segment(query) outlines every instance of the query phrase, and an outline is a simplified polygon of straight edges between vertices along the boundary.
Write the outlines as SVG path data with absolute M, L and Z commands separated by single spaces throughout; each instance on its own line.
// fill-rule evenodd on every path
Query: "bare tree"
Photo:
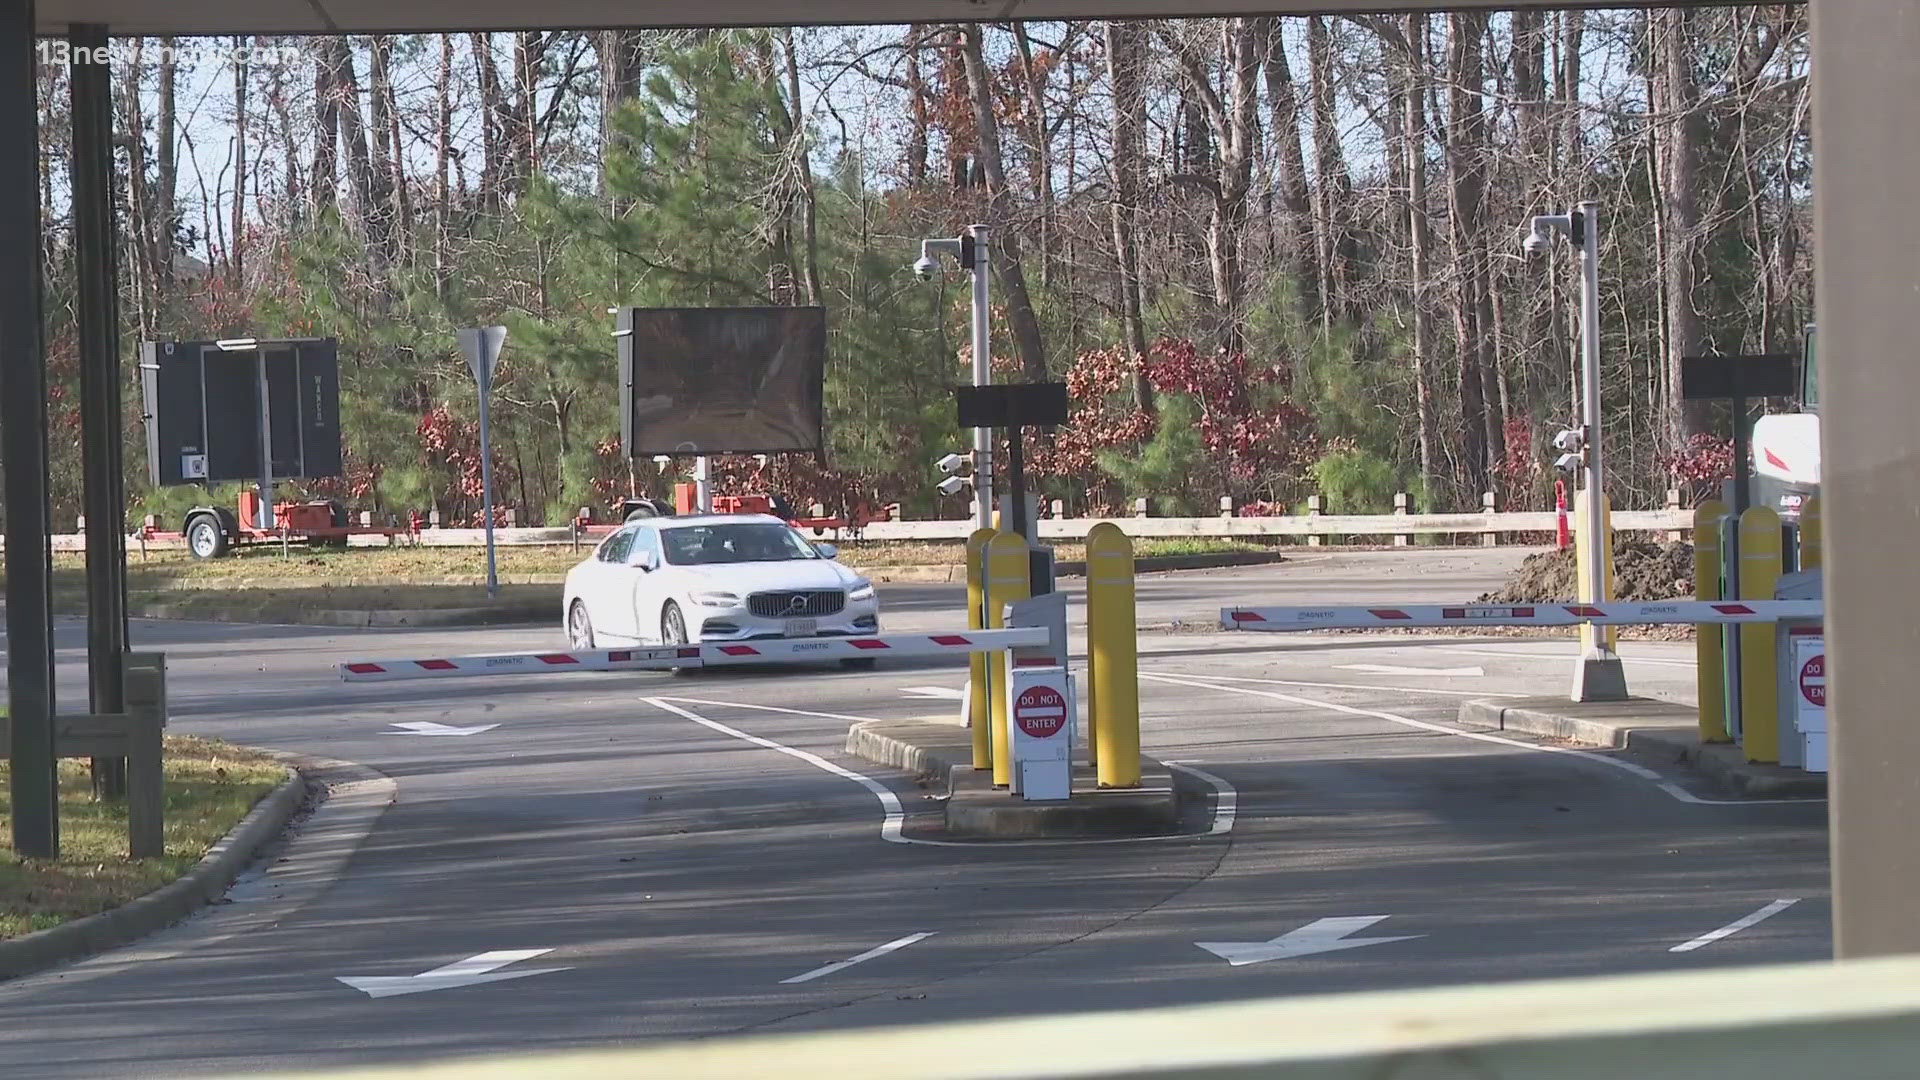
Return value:
M 1286 20 L 1272 17 L 1266 21 L 1269 29 L 1265 67 L 1265 82 L 1270 111 L 1269 130 L 1274 149 L 1273 177 L 1279 204 L 1275 246 L 1293 277 L 1300 300 L 1310 305 L 1318 299 L 1320 272 L 1315 242 L 1315 214 L 1310 198 L 1302 140 L 1302 117 L 1296 89 L 1286 54 L 1283 30 Z
M 1234 18 L 1220 23 L 1220 51 L 1227 89 L 1224 96 L 1215 90 L 1206 62 L 1191 43 L 1174 32 L 1163 29 L 1163 37 L 1186 77 L 1190 94 L 1203 110 L 1214 147 L 1214 168 L 1206 173 L 1179 173 L 1170 179 L 1203 188 L 1211 198 L 1207 244 L 1212 291 L 1214 344 L 1231 353 L 1245 348 L 1244 301 L 1245 288 L 1241 252 L 1257 137 L 1257 114 L 1261 57 L 1258 19 Z
M 332 38 L 313 39 L 315 70 L 312 182 L 309 186 L 316 212 L 332 207 L 336 204 L 338 183 L 337 165 L 339 120 L 339 98 L 336 88 L 336 55 Z
M 1113 196 L 1109 207 L 1119 282 L 1119 306 L 1125 342 L 1132 355 L 1134 396 L 1141 409 L 1151 412 L 1155 409 L 1153 390 L 1142 361 L 1148 347 L 1143 320 L 1137 222 L 1141 197 L 1142 131 L 1145 121 L 1145 102 L 1141 87 L 1145 39 L 1138 22 L 1114 20 L 1105 24 L 1106 49 L 1113 104 L 1113 150 L 1112 154 Z
M 244 58 L 246 42 L 245 37 L 234 37 L 233 42 L 237 56 L 233 66 L 234 119 L 234 184 L 231 217 L 231 241 L 228 251 L 229 274 L 234 288 L 239 289 L 244 284 L 244 251 L 246 244 L 246 212 L 248 193 L 248 78 L 249 68 Z
M 1657 108 L 1662 120 L 1660 146 L 1664 280 L 1666 311 L 1666 383 L 1669 391 L 1664 432 L 1669 453 L 1679 451 L 1694 433 L 1707 429 L 1702 404 L 1682 401 L 1682 357 L 1701 351 L 1703 325 L 1695 307 L 1696 265 L 1700 219 L 1695 178 L 1697 90 L 1691 63 L 1693 13 L 1685 9 L 1658 9 L 1651 15 L 1657 61 Z
M 1428 172 L 1428 135 L 1426 111 L 1430 17 L 1423 13 L 1404 16 L 1404 41 L 1407 82 L 1402 98 L 1403 144 L 1408 182 L 1408 229 L 1411 270 L 1410 286 L 1414 335 L 1410 364 L 1416 391 L 1417 419 L 1416 428 L 1418 463 L 1421 479 L 1429 486 L 1427 509 L 1431 510 L 1434 492 L 1430 489 L 1439 480 L 1434 453 L 1439 438 L 1432 366 L 1433 343 L 1432 306 L 1429 295 L 1431 272 L 1431 244 L 1427 182 Z
M 991 262 L 1004 298 L 1016 348 L 1028 381 L 1044 381 L 1048 374 L 1043 339 L 1023 272 L 1017 229 L 1012 226 L 1010 208 L 1011 200 L 1004 168 L 990 77 L 983 58 L 982 31 L 976 23 L 962 28 L 962 49 L 974 114 L 979 164 L 984 175 L 988 202 L 988 223 L 993 226 Z
M 1358 244 L 1351 227 L 1353 188 L 1338 126 L 1333 61 L 1333 45 L 1326 19 L 1314 15 L 1308 19 L 1309 57 L 1316 166 L 1316 243 L 1321 275 L 1320 290 L 1323 320 L 1330 323 L 1348 314 L 1348 277 Z

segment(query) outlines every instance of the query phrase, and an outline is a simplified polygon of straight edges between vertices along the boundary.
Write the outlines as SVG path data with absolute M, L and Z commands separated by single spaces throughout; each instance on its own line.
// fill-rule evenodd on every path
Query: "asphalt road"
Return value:
M 332 801 L 230 902 L 136 947 L 0 987 L 0 1074 L 10 1076 L 189 1076 L 717 1035 L 1234 1000 L 1257 996 L 1824 958 L 1829 931 L 1824 804 L 1688 804 L 1597 755 L 1455 730 L 1450 719 L 1463 696 L 1558 692 L 1570 674 L 1570 641 L 1168 633 L 1143 634 L 1143 732 L 1150 752 L 1204 771 L 1226 792 L 1198 835 L 1141 842 L 963 846 L 887 842 L 873 782 L 900 799 L 914 840 L 934 806 L 910 780 L 839 752 L 849 719 L 949 713 L 964 670 L 945 662 L 848 673 L 836 669 L 559 675 L 344 685 L 331 666 L 342 660 L 499 652 L 551 646 L 558 631 L 360 631 L 139 623 L 138 645 L 169 651 L 177 729 L 363 764 L 395 780 L 397 795 L 385 814 Z M 1494 586 L 1515 552 L 1416 552 L 1314 557 L 1277 567 L 1143 578 L 1141 622 L 1208 622 L 1223 604 L 1466 600 Z M 1635 691 L 1679 698 L 1689 690 L 1691 646 L 1626 645 Z M 882 594 L 890 627 L 950 627 L 955 590 L 907 585 Z M 408 978 L 494 952 L 491 983 Z M 82 687 L 79 627 L 62 624 L 62 686 Z M 493 728 L 458 737 L 404 734 L 396 722 Z M 1674 951 L 1764 910 L 1771 915 L 1719 938 Z M 376 989 L 439 987 L 379 998 L 340 979 Z M 357 821 L 372 829 L 347 860 Z

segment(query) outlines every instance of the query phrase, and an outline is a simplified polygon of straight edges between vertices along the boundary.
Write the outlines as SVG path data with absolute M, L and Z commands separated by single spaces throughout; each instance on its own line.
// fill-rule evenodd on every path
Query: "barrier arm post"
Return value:
M 992 721 L 992 683 L 987 653 L 975 652 L 969 654 L 969 683 L 965 697 L 972 749 L 972 767 L 978 771 L 993 768 Z M 984 629 L 988 624 L 988 610 L 986 590 L 986 563 L 989 542 L 998 534 L 991 528 L 979 528 L 971 534 L 966 543 L 967 625 L 969 629 Z
M 1819 570 L 1823 568 L 1823 528 L 1819 496 L 1814 496 L 1807 499 L 1801 508 L 1799 532 L 1800 537 L 1799 568 L 1803 571 Z
M 1774 625 L 1764 623 L 1741 626 L 1738 632 L 1741 692 L 1740 697 L 1742 745 L 1748 762 L 1771 763 L 1779 761 L 1778 691 Z M 1783 542 L 1778 514 L 1769 507 L 1758 506 L 1747 509 L 1739 519 L 1739 588 L 1741 600 L 1773 600 L 1781 572 Z
M 1140 782 L 1140 734 L 1134 565 L 1131 541 L 1117 525 L 1102 522 L 1090 531 L 1087 540 L 1087 593 L 1090 701 L 1090 740 L 1094 749 L 1097 785 L 1104 788 L 1138 787 Z
M 1731 741 L 1731 730 L 1727 722 L 1722 663 L 1723 633 L 1720 623 L 1696 623 L 1696 660 L 1699 733 L 1702 743 L 1725 743 Z M 1693 531 L 1695 600 L 1716 601 L 1722 599 L 1720 587 L 1720 538 L 1721 522 L 1728 512 L 1726 504 L 1718 500 L 1707 500 L 1696 506 Z
M 1031 572 L 1028 544 L 1024 538 L 1013 532 L 999 532 L 986 544 L 986 616 L 988 628 L 1003 628 L 1007 604 L 1030 597 Z M 1011 787 L 1013 777 L 1008 725 L 1010 705 L 1006 691 L 1010 684 L 1010 652 L 1002 650 L 988 654 L 991 711 L 990 716 L 991 729 L 990 748 L 993 782 L 996 787 Z

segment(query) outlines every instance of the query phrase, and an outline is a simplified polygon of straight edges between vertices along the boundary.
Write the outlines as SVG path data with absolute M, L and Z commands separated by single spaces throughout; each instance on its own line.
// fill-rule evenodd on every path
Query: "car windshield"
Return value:
M 663 530 L 662 534 L 667 562 L 677 565 L 693 565 L 813 559 L 822 557 L 813 547 L 789 527 L 776 524 L 749 523 L 690 526 Z

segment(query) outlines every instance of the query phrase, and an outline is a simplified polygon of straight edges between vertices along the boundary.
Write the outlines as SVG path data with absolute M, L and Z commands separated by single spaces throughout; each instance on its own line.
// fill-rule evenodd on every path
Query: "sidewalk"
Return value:
M 1465 727 L 1510 731 L 1625 751 L 1630 756 L 1655 764 L 1679 765 L 1705 777 L 1737 796 L 1756 798 L 1818 798 L 1827 795 L 1827 775 L 1774 765 L 1749 763 L 1736 745 L 1701 743 L 1696 708 L 1655 699 L 1633 698 L 1624 702 L 1574 703 L 1561 696 L 1464 702 L 1456 720 Z

